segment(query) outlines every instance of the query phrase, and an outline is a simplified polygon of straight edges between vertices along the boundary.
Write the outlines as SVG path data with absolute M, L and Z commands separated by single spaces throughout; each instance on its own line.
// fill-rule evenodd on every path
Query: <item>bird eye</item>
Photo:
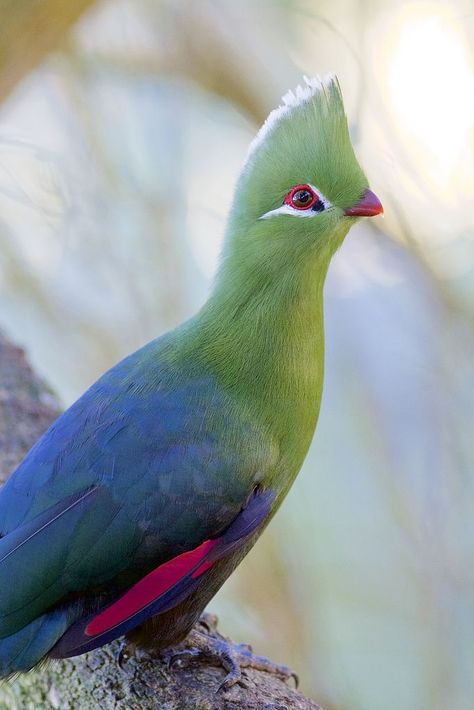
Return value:
M 292 189 L 285 198 L 284 203 L 298 210 L 307 210 L 313 207 L 320 202 L 320 198 L 314 190 L 310 186 L 305 184 L 306 185 L 298 185 L 293 188 Z

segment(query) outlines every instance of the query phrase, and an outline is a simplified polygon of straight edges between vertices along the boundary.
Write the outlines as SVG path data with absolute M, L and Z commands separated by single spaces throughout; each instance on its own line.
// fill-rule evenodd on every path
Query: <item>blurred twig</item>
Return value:
M 38 65 L 45 55 L 57 47 L 71 27 L 88 7 L 94 4 L 94 0 L 22 0 L 0 0 L 0 101 L 4 100 L 21 80 Z
M 402 237 L 402 242 L 415 258 L 418 265 L 422 270 L 427 280 L 432 286 L 440 301 L 450 316 L 455 315 L 462 317 L 474 334 L 474 311 L 468 303 L 456 297 L 448 286 L 446 282 L 436 271 L 419 241 L 414 234 L 410 224 L 400 203 L 392 194 L 388 194 L 384 200 L 392 205 L 392 212 L 399 226 L 399 231 Z M 370 223 L 369 227 L 373 232 L 381 231 L 379 226 Z M 393 239 L 393 235 L 387 234 L 389 238 Z
M 216 3 L 208 0 L 195 3 L 185 0 L 164 0 L 148 2 L 144 0 L 142 6 L 147 29 L 153 39 L 153 52 L 141 47 L 138 53 L 135 48 L 123 52 L 96 44 L 93 49 L 84 47 L 80 39 L 69 48 L 69 56 L 84 68 L 89 66 L 124 75 L 136 75 L 183 79 L 194 83 L 204 90 L 233 103 L 257 125 L 263 122 L 281 88 L 291 84 L 291 70 L 283 54 L 275 51 L 273 44 L 278 42 L 277 26 L 267 26 L 277 9 L 272 7 L 272 13 L 265 13 L 265 7 L 252 7 L 252 23 L 243 5 L 221 1 L 216 12 Z M 272 55 L 272 63 L 268 62 L 268 55 Z

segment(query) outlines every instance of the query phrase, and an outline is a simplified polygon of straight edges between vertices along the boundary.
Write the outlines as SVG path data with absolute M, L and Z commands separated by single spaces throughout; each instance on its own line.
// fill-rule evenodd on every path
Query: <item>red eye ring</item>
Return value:
M 284 203 L 297 210 L 307 210 L 312 208 L 320 199 L 317 194 L 309 184 L 300 184 L 293 187 L 284 199 Z

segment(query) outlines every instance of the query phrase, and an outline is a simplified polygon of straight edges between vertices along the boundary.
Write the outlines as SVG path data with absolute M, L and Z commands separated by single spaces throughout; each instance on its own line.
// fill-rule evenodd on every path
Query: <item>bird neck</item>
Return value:
M 237 263 L 228 265 L 218 279 L 213 293 L 197 317 L 199 356 L 215 374 L 220 382 L 241 404 L 248 405 L 273 436 L 277 436 L 280 443 L 300 449 L 303 457 L 311 440 L 319 411 L 323 382 L 324 359 L 323 288 L 327 267 L 314 269 L 310 263 L 303 267 L 296 264 L 293 270 L 288 266 L 279 278 L 264 273 L 261 268 L 247 275 L 235 273 L 239 267 Z

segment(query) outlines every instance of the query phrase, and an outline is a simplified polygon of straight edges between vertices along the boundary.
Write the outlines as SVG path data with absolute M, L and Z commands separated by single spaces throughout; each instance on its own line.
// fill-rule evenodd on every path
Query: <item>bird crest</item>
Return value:
M 239 215 L 238 204 L 245 203 L 248 219 L 257 219 L 281 206 L 291 186 L 304 185 L 314 185 L 330 204 L 344 209 L 358 200 L 368 186 L 368 181 L 355 156 L 351 142 L 339 82 L 333 74 L 321 79 L 304 77 L 304 84 L 285 94 L 280 105 L 272 111 L 252 142 L 239 180 L 235 204 Z
M 281 97 L 282 104 L 272 110 L 249 147 L 247 157 L 247 162 L 258 147 L 269 137 L 273 130 L 285 117 L 290 118 L 293 113 L 303 106 L 310 104 L 319 95 L 324 98 L 327 102 L 331 101 L 335 104 L 333 108 L 338 108 L 344 114 L 341 92 L 337 79 L 334 75 L 330 74 L 322 78 L 318 76 L 311 78 L 303 75 L 304 86 L 299 84 L 294 90 L 289 90 Z

